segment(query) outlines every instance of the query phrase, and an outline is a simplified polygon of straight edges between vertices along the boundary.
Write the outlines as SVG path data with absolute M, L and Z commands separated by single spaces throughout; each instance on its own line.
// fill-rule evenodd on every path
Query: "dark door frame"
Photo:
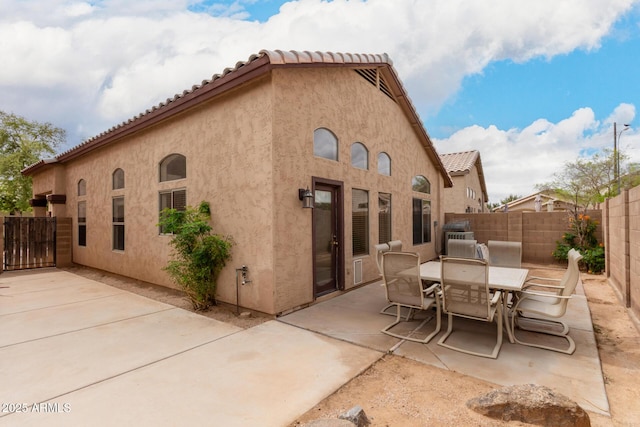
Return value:
M 337 239 L 339 251 L 336 261 L 336 266 L 337 290 L 345 290 L 345 262 L 344 239 L 344 183 L 340 181 L 316 177 L 312 177 L 312 187 L 315 194 L 317 184 L 335 187 L 339 193 L 335 208 L 336 212 L 336 227 L 338 231 Z M 312 252 L 313 274 L 313 294 L 315 300 L 319 295 L 316 294 L 315 284 L 316 276 L 316 265 L 315 261 L 316 257 L 315 241 L 316 233 L 315 218 L 312 222 Z

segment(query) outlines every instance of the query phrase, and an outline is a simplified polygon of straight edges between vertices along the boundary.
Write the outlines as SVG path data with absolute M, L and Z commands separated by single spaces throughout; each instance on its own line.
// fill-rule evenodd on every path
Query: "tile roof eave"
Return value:
M 445 188 L 449 188 L 453 187 L 453 182 L 445 166 L 427 132 L 413 104 L 393 67 L 389 64 L 387 77 L 392 81 L 397 91 L 394 95 L 401 106 L 405 114 L 409 119 L 412 126 L 419 137 L 423 141 L 423 145 L 429 157 L 439 170 L 443 179 Z
M 271 69 L 280 67 L 339 66 L 352 67 L 363 66 L 378 66 L 393 86 L 394 95 L 422 143 L 428 156 L 440 171 L 445 187 L 452 187 L 453 183 L 396 72 L 387 54 L 353 54 L 326 52 L 262 50 L 256 55 L 252 55 L 247 62 L 238 62 L 234 68 L 226 68 L 222 74 L 213 76 L 211 80 L 204 80 L 201 85 L 194 85 L 191 90 L 186 90 L 170 99 L 88 140 L 55 157 L 59 163 L 63 163 L 147 128 L 197 105 L 226 91 L 266 73 Z M 23 169 L 23 175 L 30 175 L 47 166 L 46 162 L 40 161 Z
M 259 57 L 243 65 L 238 64 L 232 73 L 227 68 L 221 76 L 205 83 L 198 87 L 193 86 L 191 91 L 185 91 L 162 103 L 158 107 L 154 107 L 139 115 L 113 128 L 58 156 L 58 161 L 64 162 L 80 156 L 88 152 L 156 124 L 212 98 L 221 93 L 255 78 L 269 70 L 267 57 Z

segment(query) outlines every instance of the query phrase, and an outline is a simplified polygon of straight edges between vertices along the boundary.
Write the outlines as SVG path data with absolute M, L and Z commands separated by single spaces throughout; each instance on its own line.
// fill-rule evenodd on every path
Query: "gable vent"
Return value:
M 378 69 L 356 69 L 355 71 L 360 75 L 366 80 L 372 84 L 395 102 L 395 100 L 386 82 L 381 74 L 380 74 Z

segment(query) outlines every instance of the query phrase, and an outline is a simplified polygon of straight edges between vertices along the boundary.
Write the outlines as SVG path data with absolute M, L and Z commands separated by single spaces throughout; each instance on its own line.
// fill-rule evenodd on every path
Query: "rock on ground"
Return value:
M 519 421 L 531 424 L 553 427 L 587 427 L 591 426 L 588 414 L 575 402 L 563 395 L 555 392 L 547 387 L 532 384 L 507 387 L 492 391 L 485 395 L 469 400 L 466 405 L 471 409 L 483 415 L 496 419 L 506 421 Z

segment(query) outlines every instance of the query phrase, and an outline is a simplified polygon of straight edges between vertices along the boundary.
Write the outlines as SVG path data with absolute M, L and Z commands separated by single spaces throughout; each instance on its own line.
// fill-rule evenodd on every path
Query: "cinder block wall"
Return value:
M 518 241 L 523 244 L 523 262 L 527 263 L 548 264 L 554 264 L 559 263 L 552 257 L 552 252 L 556 249 L 557 241 L 562 240 L 563 234 L 570 230 L 569 213 L 565 212 L 507 212 L 509 213 L 445 214 L 445 223 L 469 220 L 471 230 L 479 243 L 485 243 L 489 240 Z M 599 242 L 603 242 L 602 210 L 593 210 L 588 212 L 592 219 L 601 224 L 595 232 Z
M 606 233 L 605 237 L 606 271 L 609 281 L 617 292 L 619 297 L 629 310 L 637 323 L 640 318 L 640 186 L 631 189 L 623 190 L 620 195 L 605 202 L 603 212 Z

